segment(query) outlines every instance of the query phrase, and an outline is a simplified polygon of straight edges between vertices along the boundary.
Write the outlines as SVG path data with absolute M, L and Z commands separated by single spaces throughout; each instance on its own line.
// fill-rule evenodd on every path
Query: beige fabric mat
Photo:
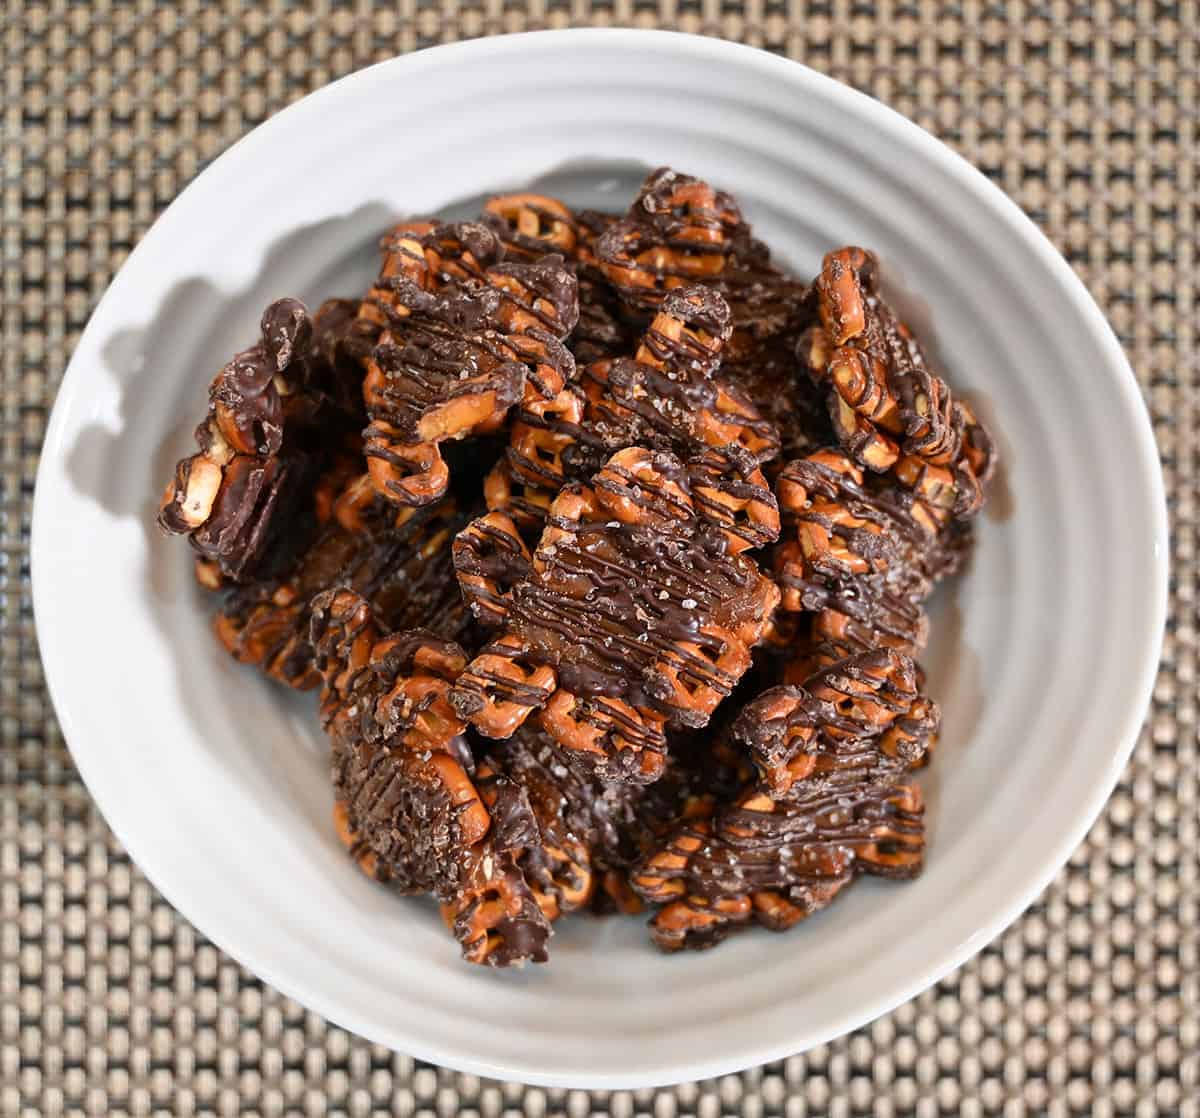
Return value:
M 1200 1115 L 1198 956 L 1197 556 L 1198 312 L 1200 10 L 1196 2 L 988 3 L 629 0 L 454 0 L 255 7 L 232 4 L 6 3 L 3 36 L 3 304 L 0 406 L 0 1113 L 414 1113 L 680 1115 Z M 247 974 L 179 918 L 140 875 L 106 829 L 73 768 L 42 685 L 29 596 L 27 546 L 34 471 L 54 391 L 91 308 L 151 220 L 210 159 L 269 114 L 333 78 L 381 58 L 461 37 L 583 23 L 668 27 L 734 38 L 793 57 L 878 96 L 948 141 L 1020 202 L 1079 270 L 1122 338 L 1150 404 L 1162 454 L 1175 534 L 1170 626 L 1152 716 L 1122 783 L 1084 845 L 1031 911 L 988 949 L 936 988 L 858 1033 L 784 1062 L 722 1079 L 652 1093 L 558 1092 L 491 1083 L 415 1063 L 329 1025 Z

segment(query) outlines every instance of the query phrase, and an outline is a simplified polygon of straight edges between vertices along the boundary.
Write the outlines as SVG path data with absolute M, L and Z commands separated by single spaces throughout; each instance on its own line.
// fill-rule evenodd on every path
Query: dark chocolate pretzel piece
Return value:
M 815 285 L 820 323 L 808 330 L 799 349 L 814 381 L 828 388 L 831 418 L 842 447 L 859 462 L 877 472 L 891 470 L 910 490 L 925 486 L 926 511 L 940 527 L 947 519 L 971 516 L 982 506 L 983 488 L 995 467 L 995 445 L 970 408 L 954 398 L 945 382 L 931 371 L 918 341 L 880 295 L 878 261 L 871 252 L 851 246 L 827 254 Z M 925 472 L 936 471 L 937 498 L 930 499 L 931 481 Z
M 548 255 L 535 260 L 505 260 L 503 242 L 485 224 L 399 226 L 385 246 L 385 262 L 377 285 L 364 307 L 364 316 L 381 322 L 383 333 L 367 364 L 364 394 L 371 422 L 366 434 L 370 473 L 380 493 L 399 504 L 420 505 L 441 498 L 449 485 L 449 471 L 438 447 L 442 442 L 497 430 L 514 402 L 551 399 L 574 378 L 574 359 L 563 342 L 578 319 L 578 292 L 574 272 L 561 255 Z
M 740 549 L 745 540 L 725 498 L 739 487 L 718 488 L 711 473 L 717 457 L 693 465 L 702 499 L 697 504 L 687 466 L 670 454 L 633 448 L 616 453 L 588 486 L 567 487 L 555 498 L 529 571 L 501 596 L 486 590 L 503 608 L 502 636 L 470 664 L 456 686 L 452 698 L 461 714 L 488 736 L 507 737 L 535 710 L 542 710 L 541 723 L 556 741 L 604 779 L 647 784 L 662 774 L 666 755 L 666 725 L 701 727 L 750 665 L 750 647 L 757 642 L 778 597 L 773 585 Z M 750 463 L 744 460 L 752 491 L 768 509 L 765 484 Z M 769 517 L 760 517 L 755 530 L 770 532 Z M 508 529 L 504 538 L 515 547 L 515 530 Z
M 733 725 L 733 736 L 747 749 L 769 794 L 783 798 L 799 781 L 822 779 L 828 769 L 841 774 L 853 767 L 861 780 L 892 780 L 920 764 L 940 725 L 938 706 L 920 692 L 916 666 L 909 657 L 890 649 L 875 649 L 822 665 L 800 685 L 770 688 L 743 707 Z
M 724 269 L 734 236 L 744 222 L 733 200 L 704 182 L 663 167 L 649 174 L 626 217 L 610 226 L 597 240 L 596 253 L 601 272 L 629 304 L 654 309 L 668 290 L 718 278 Z
M 336 468 L 333 475 L 336 491 L 318 517 L 319 526 L 312 543 L 301 552 L 283 575 L 233 586 L 214 618 L 214 630 L 222 645 L 240 662 L 253 664 L 278 682 L 303 690 L 320 683 L 309 635 L 312 599 L 325 590 L 346 586 L 368 599 L 383 630 L 425 628 L 451 640 L 470 639 L 471 617 L 462 600 L 450 552 L 455 535 L 468 521 L 451 498 L 421 509 L 399 509 L 380 499 L 364 474 L 343 481 L 338 489 Z
M 296 530 L 297 511 L 306 504 L 329 451 L 360 422 L 359 410 L 345 404 L 354 395 L 347 386 L 344 354 L 348 320 L 324 306 L 315 323 L 301 302 L 283 298 L 268 306 L 262 317 L 258 343 L 234 356 L 219 372 L 210 386 L 208 414 L 196 431 L 198 452 L 180 461 L 162 497 L 157 522 L 167 532 L 186 535 L 208 570 L 210 583 L 246 580 L 287 560 L 287 553 L 304 535 Z
M 859 874 L 900 878 L 916 876 L 922 868 L 925 845 L 921 796 L 915 784 L 861 787 L 849 781 L 833 790 L 815 790 L 779 801 L 752 787 L 728 807 L 716 809 L 711 817 L 685 821 L 656 852 L 643 862 L 631 878 L 634 888 L 648 902 L 662 905 L 650 924 L 653 940 L 663 951 L 710 948 L 738 928 L 753 922 L 774 931 L 783 931 L 825 906 Z

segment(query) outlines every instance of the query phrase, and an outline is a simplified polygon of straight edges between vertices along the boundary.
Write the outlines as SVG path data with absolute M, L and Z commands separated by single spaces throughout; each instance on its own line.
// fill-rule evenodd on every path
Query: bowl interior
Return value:
M 215 941 L 286 992 L 366 1036 L 455 1067 L 531 1081 L 600 1086 L 656 1083 L 725 1071 L 821 1041 L 884 1011 L 978 949 L 1027 903 L 1078 840 L 1116 778 L 1145 703 L 1162 620 L 1162 502 L 1149 434 L 1129 372 L 1094 306 L 1038 234 L 981 179 L 924 135 L 875 105 L 801 69 L 739 48 L 660 35 L 616 34 L 531 37 L 434 51 L 368 71 L 300 103 L 240 144 L 191 186 L 130 259 L 82 340 L 56 407 L 37 495 L 34 549 L 39 632 L 55 701 L 80 768 L 114 829 L 165 895 Z M 465 967 L 430 903 L 396 899 L 359 876 L 334 838 L 325 750 L 310 697 L 285 694 L 228 660 L 208 631 L 211 604 L 192 582 L 188 548 L 153 529 L 156 500 L 176 458 L 186 453 L 213 372 L 253 337 L 263 305 L 287 293 L 309 302 L 364 290 L 376 270 L 376 238 L 392 218 L 423 211 L 470 217 L 489 193 L 532 185 L 576 205 L 622 210 L 648 168 L 666 162 L 731 190 L 777 256 L 804 276 L 815 273 L 823 251 L 852 240 L 880 252 L 887 286 L 953 386 L 965 392 L 998 436 L 1003 463 L 968 574 L 938 593 L 926 668 L 946 718 L 934 765 L 922 776 L 931 843 L 926 874 L 911 884 L 864 881 L 788 936 L 746 933 L 710 953 L 663 958 L 650 947 L 640 919 L 570 920 L 556 932 L 549 967 L 497 974 Z

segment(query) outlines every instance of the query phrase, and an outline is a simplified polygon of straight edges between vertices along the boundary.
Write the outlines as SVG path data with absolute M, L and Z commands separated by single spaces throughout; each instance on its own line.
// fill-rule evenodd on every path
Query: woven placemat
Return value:
M 0 1114 L 107 1113 L 502 1113 L 881 1115 L 1200 1115 L 1200 1046 L 1196 656 L 1198 422 L 1200 9 L 1189 3 L 823 3 L 717 0 L 551 0 L 404 0 L 375 12 L 369 3 L 316 4 L 304 12 L 276 2 L 247 12 L 237 3 L 38 5 L 9 0 L 3 18 L 3 377 L 0 446 Z M 110 835 L 73 768 L 42 684 L 28 586 L 28 535 L 35 466 L 56 387 L 86 318 L 117 268 L 159 211 L 219 151 L 283 105 L 351 70 L 392 55 L 461 37 L 585 23 L 667 27 L 741 40 L 803 61 L 886 101 L 953 145 L 1015 198 L 1075 265 L 1120 334 L 1147 397 L 1161 451 L 1175 530 L 1170 624 L 1151 719 L 1119 788 L 1085 844 L 1034 907 L 996 942 L 940 985 L 867 1028 L 803 1055 L 736 1076 L 654 1092 L 560 1092 L 497 1084 L 419 1064 L 338 1029 L 264 985 L 205 941 L 154 892 Z

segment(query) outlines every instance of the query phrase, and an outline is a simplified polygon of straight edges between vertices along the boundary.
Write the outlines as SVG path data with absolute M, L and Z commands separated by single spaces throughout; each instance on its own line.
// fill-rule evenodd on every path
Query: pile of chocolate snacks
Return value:
M 873 254 L 852 246 L 829 252 L 811 285 L 779 270 L 727 194 L 667 168 L 650 175 L 625 216 L 572 211 L 556 199 L 527 193 L 493 198 L 475 223 L 404 222 L 384 235 L 379 280 L 361 299 L 328 301 L 313 314 L 289 298 L 265 309 L 258 343 L 233 357 L 213 380 L 196 453 L 180 462 L 162 500 L 159 524 L 191 539 L 199 582 L 216 596 L 215 634 L 236 659 L 295 689 L 320 688 L 320 719 L 330 741 L 337 831 L 364 873 L 400 894 L 433 894 L 467 961 L 494 966 L 545 961 L 554 922 L 573 912 L 650 912 L 650 935 L 661 949 L 706 948 L 751 923 L 783 931 L 828 903 L 860 873 L 907 879 L 923 867 L 923 803 L 912 773 L 927 762 L 940 720 L 914 658 L 927 639 L 924 599 L 964 561 L 995 455 L 986 430 L 927 364 L 918 342 L 881 297 Z

